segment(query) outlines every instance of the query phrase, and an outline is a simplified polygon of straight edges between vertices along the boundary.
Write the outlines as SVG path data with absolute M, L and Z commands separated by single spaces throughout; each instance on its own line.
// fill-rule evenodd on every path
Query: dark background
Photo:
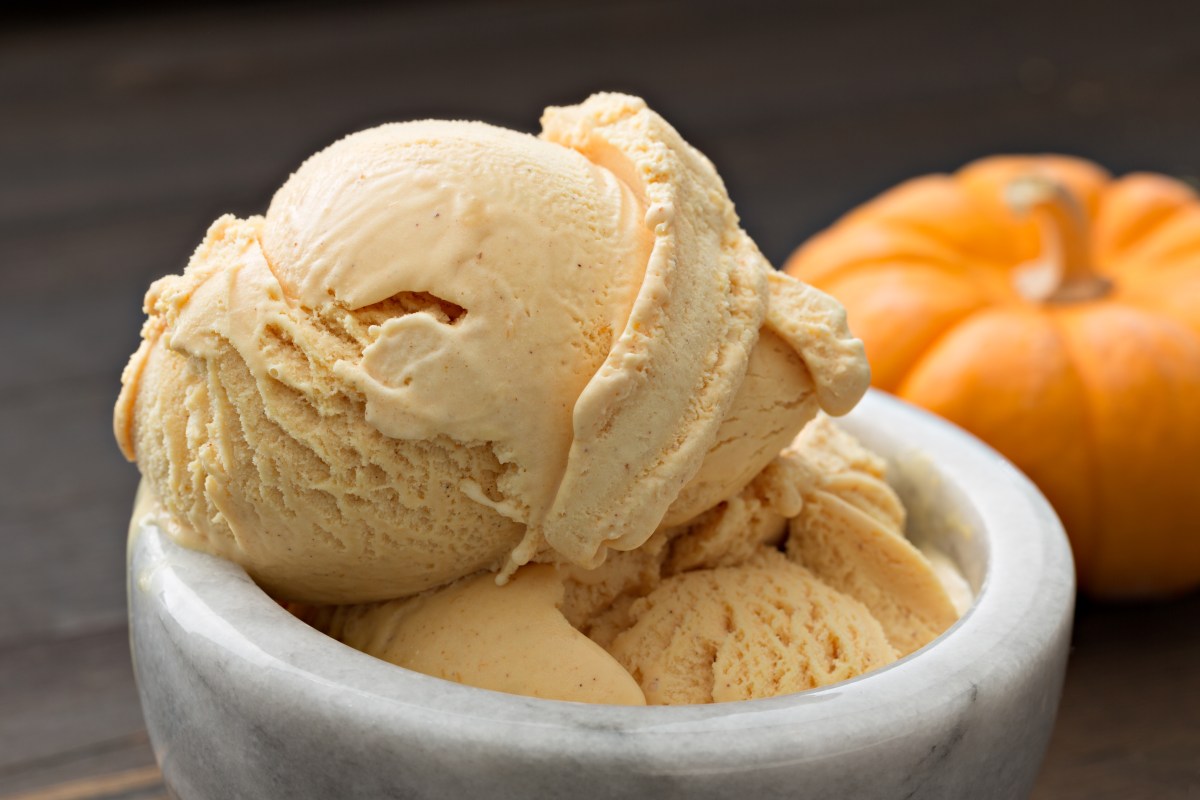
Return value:
M 142 294 L 153 277 L 181 270 L 210 222 L 222 212 L 261 213 L 274 190 L 306 156 L 348 132 L 382 122 L 425 117 L 473 118 L 534 132 L 543 105 L 573 103 L 602 88 L 640 94 L 715 162 L 737 203 L 745 227 L 777 265 L 804 239 L 887 186 L 921 172 L 952 170 L 973 157 L 1004 151 L 1061 151 L 1094 158 L 1115 172 L 1152 169 L 1194 180 L 1200 175 L 1200 3 L 1046 2 L 766 3 L 666 3 L 228 4 L 165 13 L 148 4 L 84 8 L 23 3 L 0 22 L 0 439 L 0 796 L 115 773 L 106 797 L 158 796 L 127 654 L 123 576 L 124 532 L 138 474 L 118 454 L 109 426 L 121 367 L 137 344 Z M 1036 798 L 1200 797 L 1200 598 L 1132 608 L 1083 604 L 1059 723 Z

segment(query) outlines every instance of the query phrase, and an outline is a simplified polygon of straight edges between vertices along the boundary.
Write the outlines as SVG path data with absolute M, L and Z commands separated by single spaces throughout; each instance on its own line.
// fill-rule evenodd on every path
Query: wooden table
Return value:
M 701 1 L 682 7 L 660 2 L 561 5 L 548 3 L 260 6 L 70 19 L 25 16 L 0 23 L 0 414 L 3 456 L 0 497 L 0 798 L 147 798 L 163 796 L 142 723 L 128 657 L 122 577 L 125 524 L 137 476 L 112 443 L 110 416 L 121 366 L 136 344 L 141 296 L 152 278 L 181 269 L 211 220 L 222 212 L 255 213 L 306 155 L 346 132 L 380 122 L 430 116 L 475 118 L 533 130 L 543 104 L 575 102 L 594 89 L 621 89 L 642 94 L 718 164 L 751 234 L 774 261 L 850 207 L 900 179 L 998 151 L 1060 150 L 1094 157 L 1118 172 L 1150 168 L 1195 179 L 1200 173 L 1200 14 L 1193 3 L 1093 1 L 1081 15 L 1036 4 L 917 2 L 850 11 L 831 3 L 803 11 L 783 3 Z M 1060 719 L 1036 798 L 1200 798 L 1200 596 L 1143 608 L 1081 605 Z

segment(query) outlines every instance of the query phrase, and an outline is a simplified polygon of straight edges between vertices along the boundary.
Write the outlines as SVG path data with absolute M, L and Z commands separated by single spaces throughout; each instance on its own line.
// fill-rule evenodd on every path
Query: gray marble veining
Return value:
M 874 391 L 843 424 L 891 462 L 896 485 L 910 509 L 912 535 L 953 555 L 978 595 L 972 609 L 938 640 L 889 667 L 831 687 L 765 700 L 704 706 L 631 708 L 581 705 L 489 692 L 410 672 L 352 650 L 305 626 L 265 596 L 240 568 L 216 558 L 178 548 L 151 523 L 136 525 L 130 540 L 129 593 L 133 655 L 148 727 L 167 782 L 182 800 L 378 798 L 662 797 L 925 798 L 1020 798 L 1028 794 L 1049 738 L 1064 675 L 1074 593 L 1073 566 L 1061 524 L 1033 485 L 1001 457 L 951 425 Z

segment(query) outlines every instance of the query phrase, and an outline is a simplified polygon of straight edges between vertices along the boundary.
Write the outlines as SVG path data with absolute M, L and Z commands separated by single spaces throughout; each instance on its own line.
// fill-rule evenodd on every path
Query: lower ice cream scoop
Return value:
M 508 586 L 499 586 L 484 574 L 411 598 L 376 604 L 313 607 L 291 604 L 292 613 L 341 642 L 395 664 L 478 687 L 561 700 L 631 704 L 679 705 L 755 699 L 821 687 L 885 666 L 931 642 L 960 616 L 954 598 L 966 585 L 942 555 L 919 551 L 903 536 L 905 509 L 884 479 L 885 463 L 822 415 L 736 495 L 684 525 L 659 530 L 641 549 L 615 553 L 599 568 L 541 565 L 522 567 Z

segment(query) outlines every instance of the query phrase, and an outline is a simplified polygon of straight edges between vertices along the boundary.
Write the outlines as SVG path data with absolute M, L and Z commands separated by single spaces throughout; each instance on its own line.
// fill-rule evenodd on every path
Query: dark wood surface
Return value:
M 1195 180 L 1200 171 L 1200 12 L 1194 2 L 1091 2 L 1081 14 L 1068 4 L 972 3 L 778 4 L 741 1 L 736 3 L 489 4 L 240 6 L 179 12 L 0 19 L 0 439 L 0 796 L 146 798 L 162 796 L 140 714 L 128 655 L 122 580 L 124 533 L 137 475 L 114 446 L 109 423 L 121 366 L 136 344 L 142 294 L 153 277 L 180 270 L 210 221 L 222 212 L 256 213 L 301 159 L 344 133 L 379 122 L 429 116 L 479 119 L 534 131 L 543 104 L 576 102 L 592 90 L 611 88 L 642 94 L 718 164 L 751 234 L 774 262 L 842 212 L 900 179 L 998 151 L 1065 151 L 1094 157 L 1114 170 L 1153 169 Z M 1174 602 L 1136 607 L 1081 606 L 1060 718 L 1035 798 L 1200 798 L 1200 596 Z

